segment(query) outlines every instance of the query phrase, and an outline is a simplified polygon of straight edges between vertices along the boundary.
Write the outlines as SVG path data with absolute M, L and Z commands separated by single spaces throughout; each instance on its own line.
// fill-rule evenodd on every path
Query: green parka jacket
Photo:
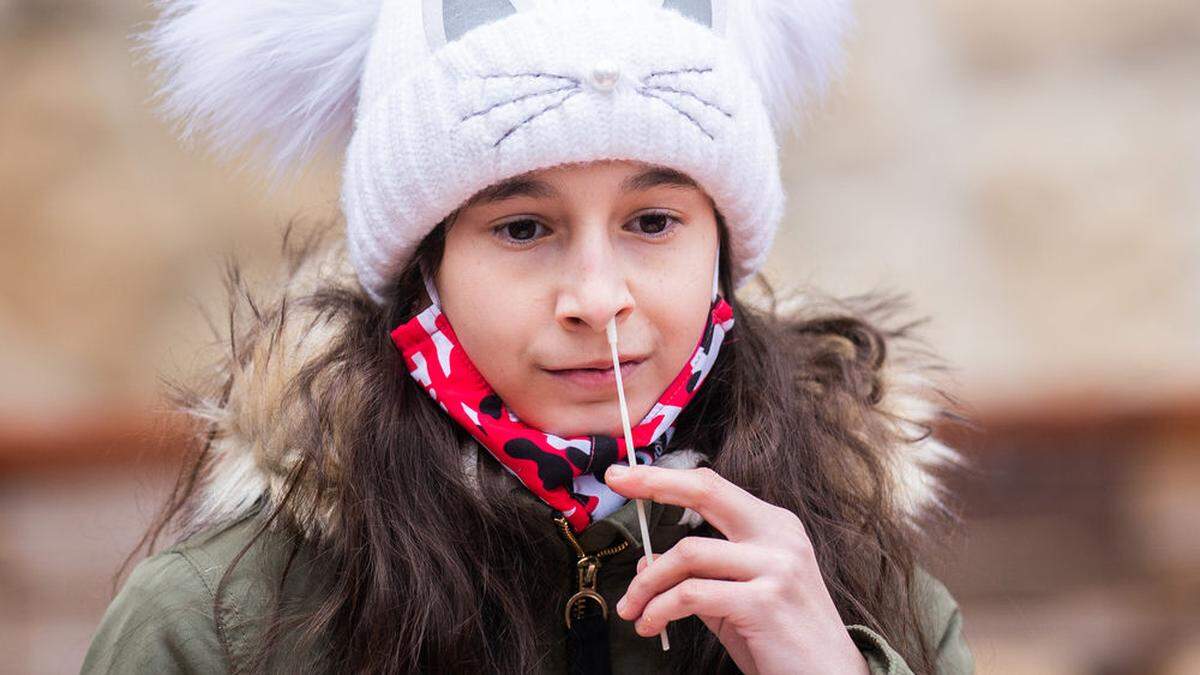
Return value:
M 199 413 L 216 426 L 210 464 L 195 511 L 207 526 L 185 540 L 139 563 L 103 616 L 83 665 L 83 673 L 250 673 L 249 659 L 263 641 L 261 621 L 272 612 L 276 589 L 271 586 L 293 551 L 293 536 L 270 528 L 244 555 L 226 580 L 219 605 L 213 606 L 219 581 L 260 525 L 264 503 L 270 504 L 293 464 L 297 430 L 309 428 L 295 417 L 312 413 L 288 399 L 287 382 L 326 345 L 339 320 L 323 314 L 319 323 L 296 300 L 318 289 L 355 284 L 340 243 L 297 259 L 283 287 L 290 298 L 286 313 L 279 302 L 259 304 L 247 317 L 234 354 L 226 355 L 215 371 L 223 374 L 211 391 L 228 386 L 225 405 L 204 407 Z M 893 491 L 905 512 L 915 514 L 940 503 L 930 467 L 955 459 L 957 453 L 928 437 L 897 426 L 893 447 L 880 448 L 892 469 Z M 577 534 L 577 543 L 589 554 L 627 541 L 627 547 L 601 561 L 596 588 L 612 609 L 624 593 L 643 554 L 635 500 Z M 937 653 L 938 674 L 957 675 L 973 672 L 973 662 L 963 634 L 963 617 L 954 599 L 939 581 L 919 568 L 915 592 L 921 606 L 921 633 Z M 936 409 L 906 384 L 924 381 L 900 359 L 893 359 L 884 380 L 891 385 L 876 406 L 861 412 L 888 424 L 922 422 Z M 658 638 L 637 636 L 632 624 L 609 610 L 608 621 L 614 673 L 660 673 L 667 657 Z M 694 511 L 673 505 L 647 502 L 654 552 L 665 552 L 703 520 Z M 860 624 L 846 627 L 875 674 L 900 675 L 913 672 L 882 636 Z M 518 495 L 546 508 L 546 536 L 561 544 L 564 573 L 558 588 L 547 588 L 564 602 L 576 591 L 573 571 L 578 554 L 552 517 L 556 513 L 503 471 Z M 544 617 L 545 655 L 543 673 L 567 673 L 567 654 L 563 613 Z M 322 571 L 303 545 L 297 558 L 291 561 L 283 595 L 301 599 Z M 287 646 L 287 635 L 271 672 L 308 673 L 314 660 Z M 695 467 L 705 456 L 690 449 L 666 453 L 655 465 L 684 469 Z M 473 441 L 474 452 L 463 455 L 465 471 L 477 479 L 479 462 L 493 460 Z
M 237 565 L 223 594 L 227 600 L 213 616 L 214 592 L 222 574 L 258 527 L 257 511 L 237 522 L 207 531 L 140 563 L 107 611 L 84 662 L 83 673 L 246 673 L 254 650 L 261 644 L 258 621 L 270 608 L 270 596 L 259 570 L 280 568 L 291 547 L 279 534 L 270 534 Z M 608 517 L 593 524 L 576 538 L 588 553 L 628 541 L 628 547 L 601 562 L 596 588 L 612 608 L 624 593 L 642 555 L 635 504 L 632 500 Z M 918 593 L 923 611 L 922 631 L 937 649 L 938 673 L 959 675 L 973 672 L 973 659 L 965 641 L 961 611 L 943 584 L 919 568 Z M 632 623 L 609 611 L 608 620 L 614 673 L 663 673 L 666 656 L 657 638 L 637 636 Z M 873 675 L 903 675 L 913 673 L 882 636 L 863 625 L 850 625 L 847 629 L 867 660 Z M 691 529 L 678 522 L 683 508 L 648 502 L 652 546 L 663 552 Z M 547 645 L 543 674 L 567 673 L 565 639 Z M 543 635 L 562 635 L 565 630 L 561 613 L 546 617 Z M 571 567 L 564 564 L 565 574 L 557 592 L 564 602 L 574 592 L 569 575 Z M 283 673 L 306 672 L 302 656 L 295 662 L 278 664 L 271 670 Z M 293 590 L 302 589 L 308 582 L 302 573 L 290 582 Z M 562 540 L 564 557 L 575 557 L 566 539 Z M 308 559 L 293 569 L 312 570 Z

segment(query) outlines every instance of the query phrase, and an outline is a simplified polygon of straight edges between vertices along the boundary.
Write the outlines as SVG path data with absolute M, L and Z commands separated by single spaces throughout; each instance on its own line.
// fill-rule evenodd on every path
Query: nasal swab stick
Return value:
M 626 445 L 628 462 L 631 467 L 637 465 L 628 410 L 624 392 L 617 343 L 617 333 L 615 316 L 608 323 L 606 328 L 607 336 L 611 351 L 619 401 L 624 437 Z M 635 499 L 642 538 L 643 546 L 647 559 L 647 564 L 652 564 L 654 560 L 644 506 L 644 499 Z M 660 635 L 663 652 L 670 649 L 666 626 L 665 625 Z

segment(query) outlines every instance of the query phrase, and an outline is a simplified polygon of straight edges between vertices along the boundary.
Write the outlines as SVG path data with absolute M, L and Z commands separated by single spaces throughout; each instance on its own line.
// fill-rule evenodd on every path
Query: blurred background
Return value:
M 789 140 L 784 154 L 790 213 L 767 271 L 780 289 L 809 284 L 841 295 L 884 289 L 909 293 L 913 314 L 931 318 L 922 335 L 955 369 L 956 395 L 970 405 L 982 430 L 944 429 L 940 433 L 969 457 L 975 473 L 954 482 L 967 527 L 934 569 L 964 606 L 966 632 L 981 673 L 1125 674 L 1200 673 L 1200 140 L 1200 1 L 1184 0 L 862 0 L 848 74 L 801 138 Z M 110 578 L 157 507 L 185 440 L 160 399 L 159 376 L 183 377 L 209 333 L 198 307 L 219 307 L 223 256 L 231 254 L 266 273 L 287 220 L 325 218 L 336 211 L 337 165 L 330 161 L 276 192 L 264 191 L 262 177 L 181 147 L 150 110 L 148 68 L 131 57 L 129 36 L 151 13 L 136 0 L 0 0 L 0 655 L 0 673 L 75 672 L 111 593 Z

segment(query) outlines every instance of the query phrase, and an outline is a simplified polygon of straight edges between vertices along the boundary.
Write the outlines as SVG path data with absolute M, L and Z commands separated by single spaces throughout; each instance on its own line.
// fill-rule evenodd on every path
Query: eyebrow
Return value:
M 623 193 L 648 190 L 657 187 L 689 188 L 700 189 L 693 179 L 684 173 L 664 167 L 653 167 L 627 178 L 622 183 L 619 190 Z
M 558 197 L 560 194 L 557 189 L 547 182 L 530 178 L 517 176 L 500 182 L 482 189 L 468 200 L 467 206 L 497 202 L 522 196 L 538 199 L 548 199 Z
M 538 199 L 551 199 L 561 196 L 559 191 L 550 183 L 533 178 L 518 176 L 500 182 L 481 190 L 468 200 L 467 205 L 478 205 L 492 203 L 523 196 Z M 668 187 L 690 189 L 699 189 L 698 185 L 692 178 L 681 172 L 664 167 L 652 167 L 623 180 L 619 188 L 622 194 L 647 190 L 657 187 Z

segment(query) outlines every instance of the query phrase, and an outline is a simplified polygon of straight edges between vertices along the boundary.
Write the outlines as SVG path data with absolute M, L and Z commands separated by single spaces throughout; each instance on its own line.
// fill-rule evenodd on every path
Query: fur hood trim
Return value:
M 257 295 L 233 264 L 226 278 L 230 301 L 226 321 L 213 322 L 215 354 L 199 381 L 173 390 L 176 404 L 202 424 L 207 456 L 200 475 L 201 485 L 186 517 L 188 530 L 236 518 L 265 498 L 268 504 L 281 497 L 300 456 L 297 448 L 312 443 L 313 434 L 320 434 L 329 449 L 326 470 L 336 478 L 340 430 L 317 419 L 296 400 L 291 384 L 305 366 L 320 357 L 346 325 L 346 318 L 312 310 L 306 300 L 320 293 L 349 293 L 369 302 L 351 267 L 343 239 L 323 229 L 298 242 L 290 229 L 284 240 L 285 276 Z M 932 437 L 933 425 L 940 419 L 963 421 L 943 387 L 945 364 L 906 334 L 903 339 L 891 339 L 879 374 L 882 387 L 877 403 L 859 414 L 865 430 L 852 432 L 861 439 L 878 438 L 880 428 L 891 441 L 877 448 L 890 477 L 889 493 L 899 514 L 917 531 L 923 531 L 922 521 L 935 512 L 954 515 L 939 471 L 953 466 L 966 466 L 961 453 Z M 813 316 L 856 316 L 879 328 L 890 323 L 895 306 L 872 295 L 836 300 L 824 296 L 802 295 L 778 309 Z M 290 515 L 312 533 L 327 531 L 334 519 L 331 504 L 316 503 L 301 481 Z M 707 458 L 701 452 L 684 449 L 665 454 L 655 465 L 691 469 Z M 467 476 L 475 476 L 475 452 L 463 452 Z M 689 508 L 682 521 L 693 527 L 703 520 Z

